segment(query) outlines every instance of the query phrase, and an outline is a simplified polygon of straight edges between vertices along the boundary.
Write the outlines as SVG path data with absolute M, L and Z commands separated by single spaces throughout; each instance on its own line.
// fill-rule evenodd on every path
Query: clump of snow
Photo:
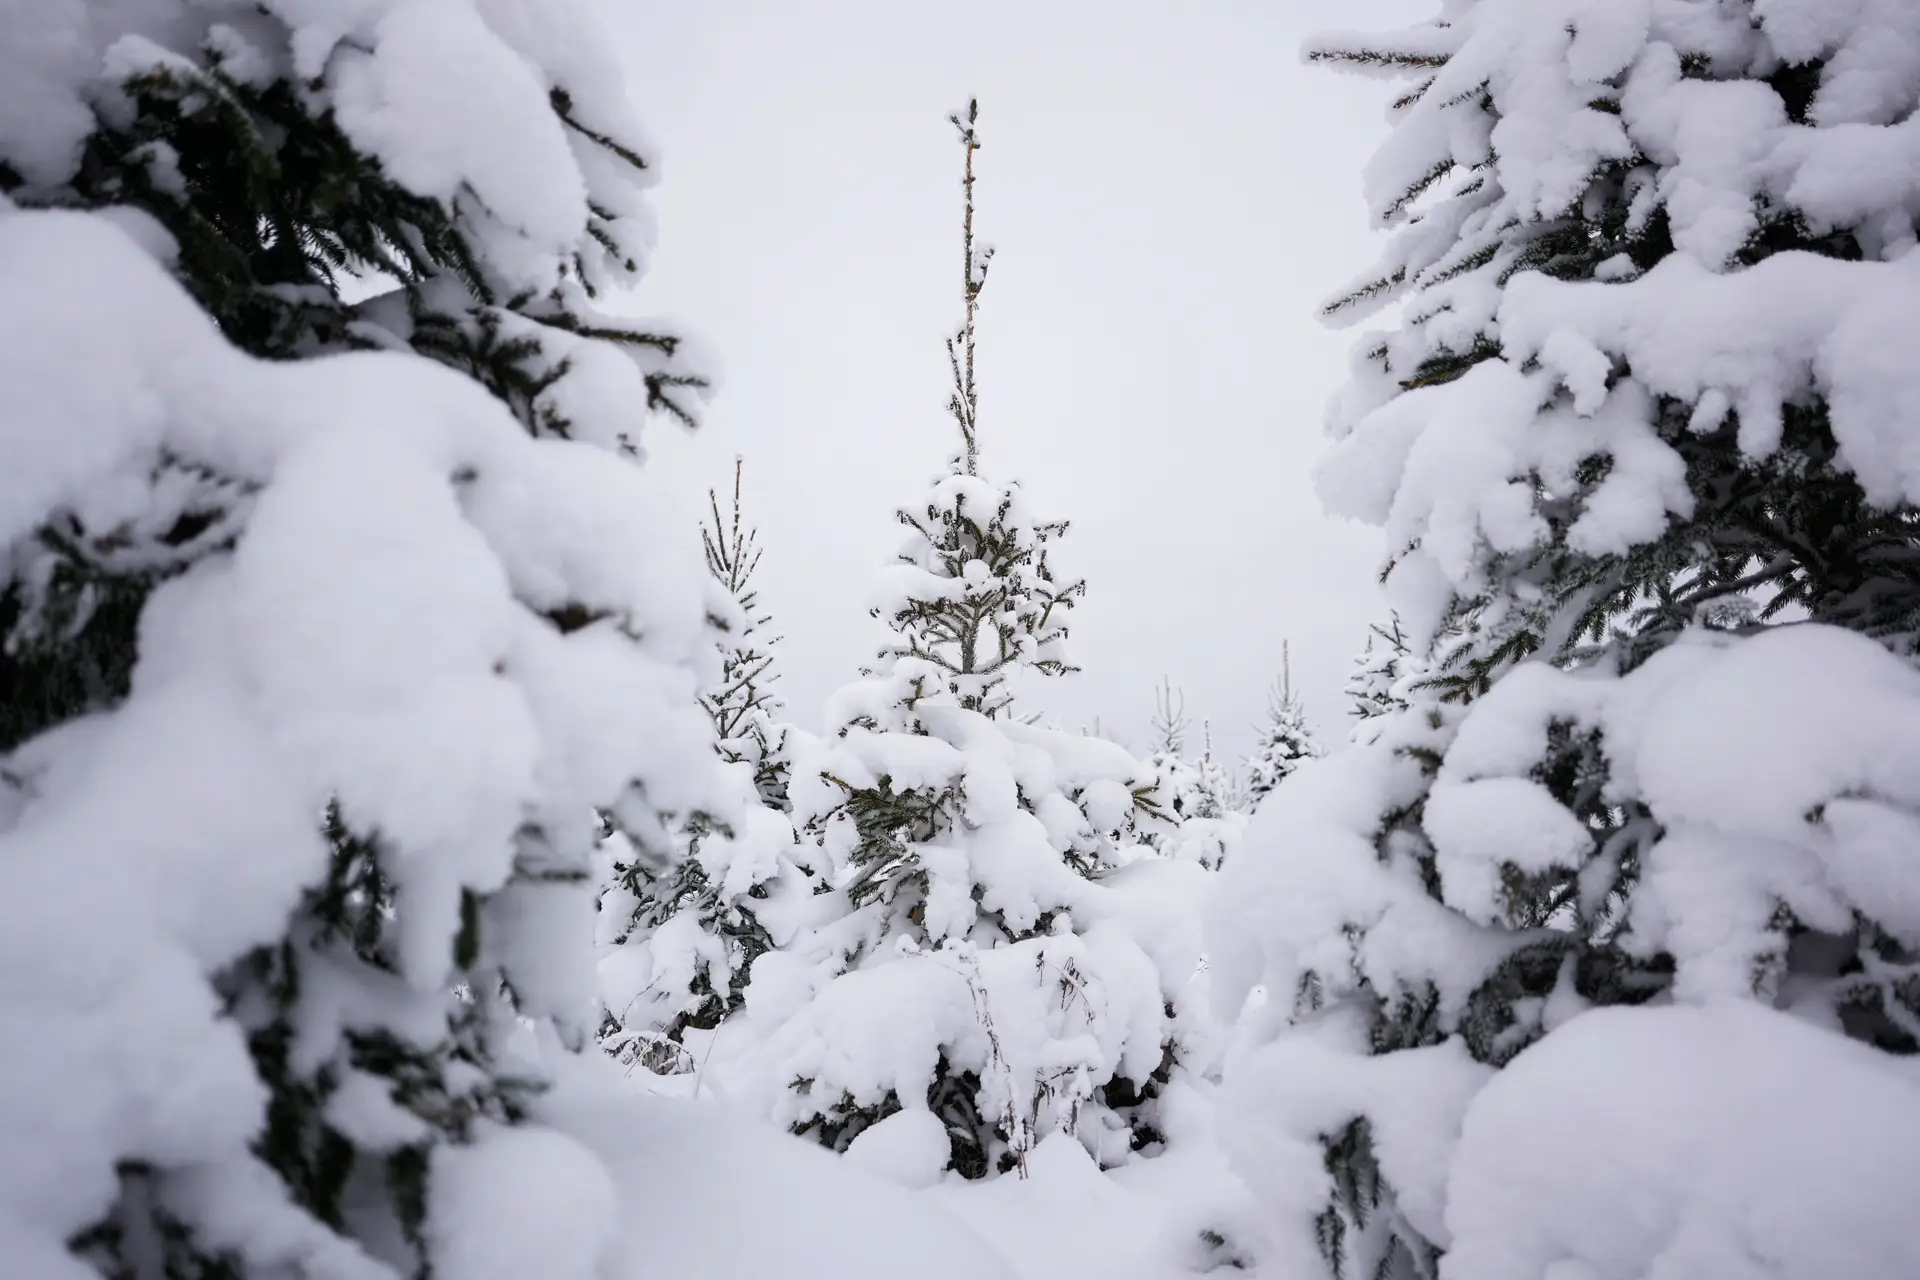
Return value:
M 923 1189 L 937 1184 L 950 1161 L 950 1141 L 945 1126 L 927 1110 L 908 1107 L 878 1122 L 856 1136 L 845 1152 L 848 1161 L 910 1189 Z
M 1259 1194 L 1271 1218 L 1257 1226 L 1256 1250 L 1268 1275 L 1313 1274 L 1322 1266 L 1321 1246 L 1310 1227 L 1331 1197 L 1332 1179 L 1322 1144 L 1358 1121 L 1366 1121 L 1373 1157 L 1395 1194 L 1394 1209 L 1425 1237 L 1444 1244 L 1447 1178 L 1464 1113 L 1493 1071 L 1473 1061 L 1457 1039 L 1431 1047 L 1372 1057 L 1356 1056 L 1350 1026 L 1336 1022 L 1321 1025 L 1315 1033 L 1284 1036 L 1237 1059 L 1221 1105 L 1235 1120 L 1221 1135 L 1221 1143 L 1240 1176 Z
M 1909 858 L 1901 853 L 1920 790 L 1920 673 L 1862 636 L 1836 628 L 1803 623 L 1744 638 L 1695 632 L 1623 678 L 1565 674 L 1540 664 L 1517 671 L 1476 702 L 1462 724 L 1428 801 L 1428 821 L 1448 902 L 1484 921 L 1499 915 L 1496 886 L 1503 866 L 1528 871 L 1581 865 L 1592 840 L 1576 819 L 1526 776 L 1545 755 L 1549 721 L 1592 725 L 1612 766 L 1610 799 L 1643 804 L 1665 833 L 1649 850 L 1628 918 L 1630 944 L 1646 953 L 1667 952 L 1677 963 L 1675 993 L 1691 1000 L 1746 995 L 1757 970 L 1785 946 L 1776 910 L 1783 905 L 1812 927 L 1845 934 L 1856 917 L 1869 919 L 1909 945 L 1919 941 Z M 1725 731 L 1764 704 L 1767 722 L 1740 734 Z
M 1390 995 L 1430 981 L 1439 993 L 1443 1010 L 1456 1011 L 1511 944 L 1429 898 L 1408 850 L 1382 858 L 1376 850 L 1382 818 L 1420 794 L 1420 768 L 1401 751 L 1402 746 L 1431 747 L 1432 734 L 1409 743 L 1391 737 L 1306 764 L 1255 816 L 1241 851 L 1224 869 L 1208 900 L 1208 943 L 1215 1011 L 1223 1020 L 1241 1015 L 1250 995 L 1264 993 L 1264 1003 L 1247 1013 L 1243 1033 L 1261 1040 L 1299 1014 L 1307 1014 L 1367 983 Z
M 1498 316 L 1503 342 L 1515 367 L 1537 356 L 1568 384 L 1581 417 L 1593 416 L 1625 386 L 1693 403 L 1711 395 L 1740 414 L 1742 450 L 1759 457 L 1779 448 L 1782 404 L 1818 392 L 1826 398 L 1842 457 L 1873 499 L 1884 504 L 1920 501 L 1920 454 L 1900 408 L 1920 390 L 1904 337 L 1920 317 L 1914 298 L 1920 257 L 1909 253 L 1889 262 L 1849 262 L 1798 252 L 1778 254 L 1737 273 L 1714 274 L 1684 254 L 1671 256 L 1634 281 L 1615 284 L 1558 282 L 1539 275 L 1518 278 L 1509 286 Z M 1608 388 L 1607 377 L 1616 358 L 1631 366 L 1633 377 Z M 1645 421 L 1645 408 L 1634 408 L 1622 420 Z M 1630 541 L 1643 541 L 1660 530 L 1657 525 Z
M 1728 1280 L 1820 1280 L 1841 1276 L 1896 1276 L 1920 1273 L 1920 1240 L 1911 1229 L 1907 1191 L 1920 1179 L 1920 1082 L 1881 1053 L 1745 1001 L 1696 1007 L 1612 1008 L 1582 1014 L 1518 1057 L 1483 1088 L 1467 1110 L 1447 1187 L 1446 1222 L 1453 1241 L 1440 1275 L 1481 1280 L 1538 1280 L 1542 1276 L 1603 1280 L 1690 1275 Z

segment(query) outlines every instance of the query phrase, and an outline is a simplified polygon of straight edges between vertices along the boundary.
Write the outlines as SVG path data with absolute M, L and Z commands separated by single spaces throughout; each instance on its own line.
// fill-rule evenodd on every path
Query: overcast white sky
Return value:
M 609 0 L 621 6 L 636 98 L 660 144 L 660 247 L 641 299 L 647 311 L 679 318 L 717 348 L 726 381 L 698 438 L 655 436 L 653 463 L 698 502 L 745 455 L 747 503 L 767 546 L 759 585 L 784 637 L 785 691 L 800 722 L 816 728 L 823 700 L 870 656 L 877 626 L 864 612 L 868 584 L 899 543 L 893 509 L 918 495 L 954 445 L 942 338 L 959 318 L 959 150 L 945 116 L 974 94 L 982 101 L 978 232 L 998 249 L 981 312 L 982 471 L 1022 481 L 1042 507 L 1073 522 L 1059 563 L 1090 582 L 1072 641 L 1085 671 L 1047 686 L 1044 705 L 1070 728 L 1092 723 L 1143 746 L 1155 686 L 1167 674 L 1224 749 L 1244 752 L 1289 638 L 1295 680 L 1321 730 L 1344 737 L 1346 667 L 1381 607 L 1371 584 L 1377 535 L 1321 516 L 1310 488 L 1323 404 L 1340 381 L 1351 336 L 1324 331 L 1311 316 L 1315 301 L 1366 267 L 1374 250 L 1359 197 L 1360 168 L 1380 136 L 1384 86 L 1300 65 L 1302 35 L 1326 27 L 1390 27 L 1429 11 L 1425 0 L 1130 0 L 986 0 L 973 4 L 891 0 Z

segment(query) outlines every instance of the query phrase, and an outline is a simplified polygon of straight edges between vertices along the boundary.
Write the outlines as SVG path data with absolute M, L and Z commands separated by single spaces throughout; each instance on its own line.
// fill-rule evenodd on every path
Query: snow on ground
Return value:
M 997 1245 L 1025 1280 L 1157 1280 L 1177 1273 L 1163 1254 L 1160 1232 L 1169 1206 L 1156 1194 L 1132 1180 L 1101 1173 L 1079 1143 L 1057 1132 L 1041 1142 L 1029 1158 L 1029 1178 L 1023 1182 L 1013 1175 L 973 1184 L 950 1180 L 926 1194 Z
M 1031 1152 L 1026 1180 L 1012 1174 L 973 1183 L 951 1173 L 929 1175 L 922 1159 L 924 1111 L 902 1111 L 863 1134 L 843 1158 L 797 1138 L 729 1103 L 715 1060 L 726 1048 L 707 1033 L 689 1032 L 701 1072 L 661 1077 L 637 1069 L 628 1074 L 629 1087 L 646 1097 L 633 1123 L 650 1131 L 644 1141 L 692 1151 L 717 1142 L 726 1148 L 685 1173 L 634 1175 L 662 1183 L 628 1226 L 635 1239 L 672 1239 L 675 1222 L 702 1221 L 699 1238 L 684 1241 L 690 1266 L 696 1249 L 718 1239 L 725 1245 L 702 1256 L 700 1275 L 759 1275 L 757 1246 L 781 1257 L 839 1258 L 829 1223 L 844 1218 L 837 1201 L 858 1192 L 863 1223 L 888 1204 L 887 1240 L 931 1241 L 913 1246 L 916 1280 L 999 1280 L 1174 1280 L 1199 1270 L 1198 1233 L 1246 1197 L 1214 1137 L 1211 1095 L 1176 1084 L 1164 1110 L 1172 1141 L 1164 1152 L 1103 1173 L 1079 1143 L 1056 1132 Z M 782 1239 L 788 1213 L 800 1220 L 805 1247 L 732 1241 L 730 1204 L 757 1201 L 758 1192 L 737 1183 L 736 1171 L 751 1169 L 768 1190 L 788 1187 L 778 1229 L 756 1218 L 752 1236 L 770 1242 Z M 821 1208 L 792 1204 L 790 1188 L 801 1184 L 833 1188 L 835 1201 Z M 859 1270 L 867 1254 L 855 1250 L 835 1276 L 888 1276 L 889 1269 Z M 736 1189 L 721 1197 L 703 1192 L 700 1181 L 722 1173 Z M 944 1259 L 938 1272 L 922 1272 L 920 1264 L 934 1255 Z M 664 1263 L 659 1274 L 683 1274 Z
M 1039 1144 L 1030 1158 L 1026 1182 L 1012 1175 L 971 1184 L 951 1176 L 926 1194 L 998 1246 L 1024 1280 L 1163 1280 L 1194 1275 L 1207 1260 L 1198 1236 L 1243 1206 L 1246 1194 L 1214 1136 L 1211 1089 L 1175 1084 L 1168 1090 L 1161 1113 L 1170 1138 L 1165 1150 L 1102 1173 L 1081 1145 L 1057 1133 Z
M 917 1280 L 1014 1280 L 1024 1274 L 1010 1266 L 979 1224 L 970 1224 L 925 1194 L 906 1191 L 810 1143 L 788 1137 L 770 1125 L 708 1101 L 654 1098 L 578 1111 L 578 1135 L 617 1171 L 623 1195 L 619 1218 L 626 1256 L 647 1258 L 650 1274 L 663 1277 L 881 1277 L 910 1274 Z

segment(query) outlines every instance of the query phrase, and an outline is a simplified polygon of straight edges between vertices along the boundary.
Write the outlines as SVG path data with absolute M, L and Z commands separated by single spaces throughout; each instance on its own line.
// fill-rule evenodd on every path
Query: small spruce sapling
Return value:
M 1184 695 L 1165 677 L 1155 693 L 1155 708 L 1150 725 L 1156 747 L 1145 763 L 1160 801 L 1153 819 L 1143 824 L 1143 840 L 1162 857 L 1195 862 L 1207 868 L 1218 868 L 1239 831 L 1240 788 L 1231 771 L 1213 755 L 1210 724 L 1202 723 L 1203 747 L 1199 760 L 1188 759 L 1184 752 L 1191 723 L 1185 711 Z
M 752 581 L 762 555 L 758 528 L 742 522 L 742 459 L 736 458 L 730 516 L 723 522 L 716 493 L 709 491 L 710 522 L 701 528 L 708 571 L 740 608 L 723 648 L 721 683 L 702 697 L 718 736 L 722 757 L 731 763 L 747 763 L 753 767 L 755 784 L 764 805 L 785 811 L 788 807 L 787 786 L 790 763 L 785 752 L 786 725 L 776 719 L 785 705 L 773 687 L 780 677 L 775 651 L 781 638 L 766 634 L 770 623 Z
M 1413 673 L 1413 656 L 1398 614 L 1393 612 L 1387 624 L 1372 623 L 1362 652 L 1355 659 L 1345 687 L 1351 714 L 1356 721 L 1350 736 L 1355 743 L 1372 742 L 1379 727 L 1375 722 L 1381 716 L 1406 709 L 1408 705 L 1404 683 Z
M 1301 763 L 1322 754 L 1322 749 L 1306 723 L 1303 704 L 1291 683 L 1290 662 L 1287 645 L 1283 644 L 1282 676 L 1269 690 L 1268 715 L 1257 744 L 1246 765 L 1248 812 L 1255 810 L 1271 791 L 1295 771 Z
M 1150 727 L 1154 746 L 1146 762 L 1154 777 L 1156 794 L 1161 797 L 1165 821 L 1149 840 L 1159 849 L 1167 830 L 1192 817 L 1199 816 L 1201 784 L 1199 771 L 1184 755 L 1187 736 L 1191 729 L 1191 720 L 1186 716 L 1184 693 L 1171 685 L 1170 678 L 1163 677 L 1162 685 L 1154 692 L 1155 705 Z
M 736 457 L 731 505 L 725 517 L 716 493 L 710 490 L 708 520 L 701 529 L 708 573 L 736 606 L 723 631 L 719 680 L 699 699 L 712 724 L 715 750 L 741 788 L 741 815 L 725 826 L 704 815 L 693 815 L 682 830 L 680 855 L 664 868 L 623 841 L 610 840 L 607 880 L 601 899 L 603 949 L 628 951 L 628 957 L 603 964 L 606 1010 L 600 1033 L 602 1047 L 627 1065 L 637 1064 L 662 1075 L 693 1069 L 684 1041 L 688 1029 L 712 1030 L 741 1007 L 754 962 L 792 932 L 791 907 L 819 885 L 788 820 L 791 755 L 800 730 L 778 718 L 785 706 L 772 687 L 780 676 L 770 622 L 753 581 L 762 554 L 757 528 L 744 521 L 742 506 L 743 461 Z

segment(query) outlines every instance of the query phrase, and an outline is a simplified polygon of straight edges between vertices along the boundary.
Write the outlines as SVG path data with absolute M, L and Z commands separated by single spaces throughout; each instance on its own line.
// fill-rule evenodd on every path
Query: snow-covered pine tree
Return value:
M 1286 1102 L 1240 1128 L 1264 1135 L 1244 1164 L 1283 1204 L 1269 1252 L 1274 1275 L 1534 1277 L 1556 1265 L 1642 1275 L 1667 1248 L 1739 1251 L 1724 1222 L 1680 1220 L 1673 1234 L 1560 1233 L 1561 1254 L 1516 1255 L 1521 1219 L 1581 1211 L 1549 1200 L 1464 1203 L 1443 1159 L 1483 1082 L 1575 1013 L 1597 1003 L 1757 1001 L 1899 1053 L 1920 1049 L 1920 920 L 1907 905 L 1920 783 L 1920 678 L 1911 667 L 1920 614 L 1913 191 L 1878 181 L 1920 101 L 1920 49 L 1909 4 L 1447 0 L 1435 21 L 1392 35 L 1326 37 L 1309 47 L 1312 60 L 1401 79 L 1389 138 L 1366 172 L 1375 219 L 1394 230 L 1382 268 L 1326 308 L 1337 322 L 1404 300 L 1399 326 L 1363 339 L 1317 483 L 1330 510 L 1381 524 L 1395 557 L 1387 583 L 1426 671 L 1407 709 L 1374 719 L 1372 737 L 1273 797 L 1264 843 L 1233 860 L 1210 958 L 1228 1005 L 1259 983 L 1275 997 L 1256 1018 L 1269 1047 L 1243 1059 L 1248 1098 L 1263 1070 Z M 1831 1187 L 1873 1174 L 1837 1166 L 1799 1173 Z M 1289 1164 L 1273 1154 L 1276 1126 L 1312 1151 Z M 1708 1181 L 1750 1179 L 1746 1165 L 1714 1170 Z M 1591 1106 L 1569 1079 L 1562 1102 Z
M 601 898 L 602 986 L 607 1012 L 601 1028 L 601 1045 L 622 1061 L 666 1074 L 692 1069 L 683 1034 L 689 1029 L 711 1030 L 739 1008 L 754 960 L 791 935 L 798 922 L 793 913 L 819 884 L 791 826 L 788 788 L 793 751 L 802 731 L 779 718 L 785 706 L 772 687 L 779 677 L 774 639 L 752 578 L 761 558 L 758 530 L 742 518 L 743 461 L 736 459 L 730 513 L 723 517 L 716 492 L 709 491 L 709 522 L 702 527 L 707 570 L 737 607 L 720 640 L 720 678 L 700 699 L 711 721 L 716 749 L 742 793 L 736 813 L 722 826 L 705 814 L 689 818 L 683 854 L 664 869 L 622 839 L 610 839 L 607 884 Z
M 776 649 L 780 638 L 766 634 L 772 618 L 765 613 L 752 579 L 762 555 L 758 528 L 742 522 L 743 459 L 736 458 L 730 516 L 723 522 L 716 493 L 709 491 L 710 524 L 702 528 L 702 536 L 708 570 L 737 604 L 740 618 L 730 626 L 728 642 L 723 646 L 721 683 L 702 697 L 720 741 L 722 757 L 730 763 L 748 763 L 753 769 L 755 787 L 765 805 L 785 812 L 790 808 L 787 791 L 791 760 L 785 743 L 789 726 L 777 719 L 785 704 L 773 687 L 779 678 Z
M 603 32 L 576 6 L 366 3 L 338 12 L 288 4 L 10 5 L 0 17 L 0 411 L 0 564 L 0 971 L 33 979 L 7 985 L 0 1107 L 0 1256 L 23 1277 L 610 1275 L 619 1192 L 592 1134 L 566 1119 L 588 1078 L 594 813 L 663 856 L 682 817 L 721 807 L 693 694 L 715 608 L 690 531 L 631 462 L 648 409 L 688 418 L 699 378 L 672 363 L 677 339 L 597 314 L 592 296 L 637 277 L 647 240 L 648 159 Z M 524 1203 L 544 1217 L 537 1232 L 500 1207 Z
M 1413 675 L 1410 647 L 1396 611 L 1386 624 L 1371 623 L 1365 646 L 1355 660 L 1346 685 L 1351 714 L 1357 722 L 1349 736 L 1353 742 L 1371 742 L 1378 727 L 1374 722 L 1379 717 L 1408 707 L 1401 683 Z
M 1281 679 L 1269 690 L 1267 722 L 1261 727 L 1256 747 L 1246 764 L 1246 795 L 1248 812 L 1255 811 L 1267 795 L 1306 760 L 1323 754 L 1305 720 L 1304 707 L 1291 684 L 1290 660 L 1284 643 Z
M 1243 821 L 1238 783 L 1227 766 L 1214 755 L 1209 724 L 1202 723 L 1203 746 L 1200 759 L 1190 759 L 1184 754 L 1191 723 L 1185 712 L 1184 695 L 1165 677 L 1155 693 L 1155 706 L 1150 726 L 1155 748 L 1144 762 L 1157 800 L 1157 812 L 1139 826 L 1142 841 L 1163 857 L 1217 870 L 1239 833 Z
M 1186 819 L 1197 815 L 1197 810 L 1204 804 L 1200 771 L 1185 756 L 1186 738 L 1192 725 L 1185 713 L 1184 693 L 1172 686 L 1169 678 L 1163 677 L 1162 686 L 1155 691 L 1155 707 L 1150 726 L 1154 747 L 1146 761 L 1165 820 L 1150 837 L 1150 842 L 1160 848 L 1160 837 Z
M 794 817 L 819 834 L 839 866 L 838 917 L 761 961 L 746 995 L 753 1022 L 766 1028 L 763 1085 L 775 1118 L 837 1150 L 869 1140 L 919 1151 L 930 1177 L 949 1166 L 972 1178 L 1025 1166 L 1028 1151 L 1051 1131 L 1073 1134 L 1109 1163 L 1152 1141 L 1150 1101 L 1172 1068 L 1177 1029 L 1167 1010 L 1184 995 L 1194 956 L 1161 964 L 1132 938 L 1125 916 L 1145 892 L 1100 886 L 1090 878 L 1126 862 L 1132 825 L 1154 806 L 1146 771 L 1115 743 L 1023 723 L 1009 712 L 1017 678 L 1069 673 L 1066 615 L 1085 586 L 1056 577 L 1049 553 L 1067 526 L 1034 517 L 1020 488 L 981 476 L 975 375 L 976 309 L 989 257 L 973 243 L 973 183 L 977 106 L 953 118 L 965 152 L 964 323 L 948 347 L 955 386 L 948 406 L 962 446 L 925 500 L 899 515 L 910 537 L 883 581 L 875 614 L 889 629 L 875 664 L 831 701 L 824 750 L 794 765 Z
M 1191 720 L 1186 716 L 1184 692 L 1171 686 L 1170 676 L 1163 676 L 1162 685 L 1155 692 L 1154 710 L 1150 723 L 1154 754 L 1179 758 L 1184 756 L 1186 737 L 1191 728 Z
M 1220 818 L 1242 810 L 1241 785 L 1232 766 L 1214 751 L 1209 721 L 1202 721 L 1202 753 L 1195 766 L 1198 777 L 1197 791 L 1192 811 L 1195 817 Z

